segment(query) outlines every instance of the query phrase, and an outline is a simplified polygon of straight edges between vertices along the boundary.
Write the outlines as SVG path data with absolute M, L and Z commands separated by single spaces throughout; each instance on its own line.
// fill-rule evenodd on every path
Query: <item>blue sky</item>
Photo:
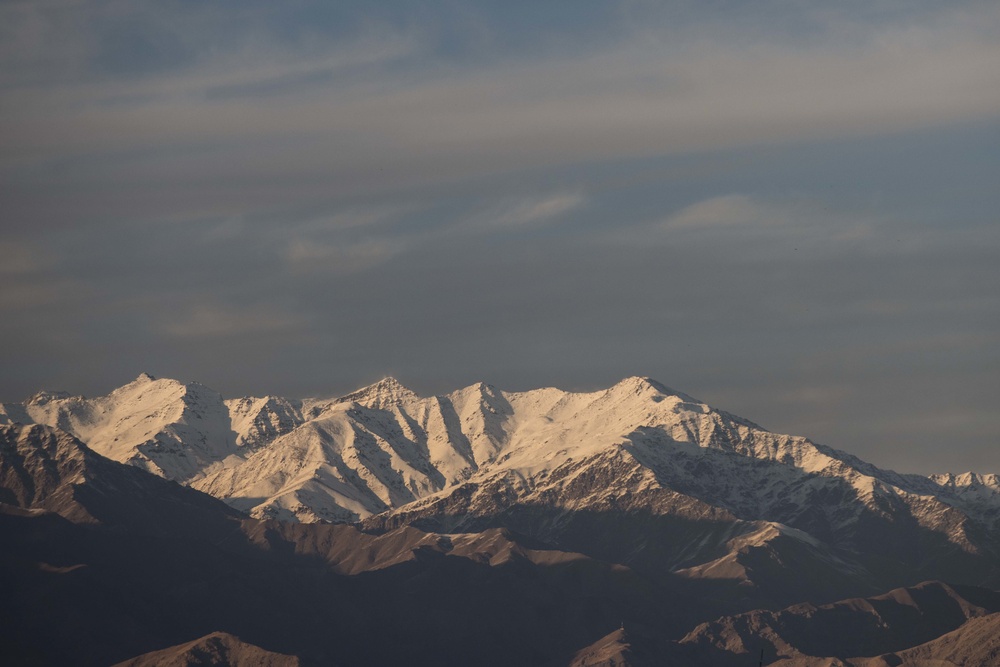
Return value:
M 996 450 L 1000 429 L 1000 95 L 1000 8 L 993 2 L 780 2 L 375 3 L 7 2 L 0 4 L 0 368 L 0 400 L 20 400 L 42 387 L 99 395 L 143 372 L 206 383 L 225 394 L 333 395 L 392 373 L 421 393 L 441 393 L 482 379 L 511 390 L 545 385 L 594 390 L 631 374 L 647 375 L 778 431 L 802 434 L 900 471 L 1000 470 Z

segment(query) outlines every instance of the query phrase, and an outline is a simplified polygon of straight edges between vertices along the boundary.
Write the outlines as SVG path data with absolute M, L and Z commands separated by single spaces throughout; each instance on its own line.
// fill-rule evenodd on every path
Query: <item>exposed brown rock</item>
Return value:
M 119 663 L 114 667 L 203 667 L 216 666 L 239 667 L 299 667 L 301 661 L 296 657 L 272 652 L 242 641 L 232 635 L 222 632 L 214 632 L 191 642 L 152 652 Z

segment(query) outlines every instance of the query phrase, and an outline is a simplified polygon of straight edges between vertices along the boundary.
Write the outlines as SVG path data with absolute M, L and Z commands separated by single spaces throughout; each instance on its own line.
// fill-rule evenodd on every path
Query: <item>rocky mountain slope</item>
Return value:
M 225 632 L 215 632 L 193 641 L 181 645 L 159 650 L 119 663 L 114 667 L 192 667 L 204 665 L 226 665 L 230 667 L 299 667 L 301 663 L 298 658 L 268 651 L 244 642 Z
M 701 624 L 678 642 L 679 646 L 696 646 L 700 655 L 710 655 L 714 652 L 734 654 L 753 654 L 763 648 L 766 656 L 782 659 L 810 657 L 831 657 L 844 660 L 857 656 L 873 656 L 917 646 L 960 628 L 969 620 L 1000 611 L 1000 594 L 947 585 L 939 582 L 927 582 L 865 599 L 851 599 L 825 605 L 800 604 L 778 611 L 757 610 Z
M 855 660 L 856 667 L 890 667 L 894 665 L 915 664 L 933 664 L 933 661 L 958 667 L 972 665 L 987 665 L 1000 664 L 1000 612 L 971 619 L 956 630 L 918 646 L 872 660 Z
M 507 528 L 568 552 L 577 552 L 665 577 L 711 583 L 719 599 L 734 600 L 733 611 L 761 604 L 782 606 L 803 598 L 819 602 L 935 579 L 1000 586 L 1000 481 L 995 474 L 904 475 L 877 468 L 851 455 L 795 436 L 776 434 L 647 378 L 630 377 L 603 391 L 576 394 L 551 388 L 507 393 L 482 382 L 444 396 L 421 398 L 391 378 L 339 398 L 294 400 L 271 397 L 226 400 L 205 387 L 144 376 L 96 400 L 42 392 L 23 404 L 2 406 L 0 420 L 45 422 L 74 434 L 99 453 L 200 489 L 255 517 L 304 522 L 362 522 L 365 530 L 382 532 L 409 525 L 437 533 L 476 533 L 489 528 Z
M 678 664 L 690 667 L 740 667 L 759 664 L 784 667 L 980 667 L 994 664 L 1000 655 L 1000 639 L 996 634 L 1000 593 L 969 587 L 954 587 L 938 582 L 926 582 L 914 587 L 898 589 L 870 598 L 854 598 L 820 606 L 801 604 L 775 611 L 760 610 L 719 618 L 697 626 L 680 639 L 669 639 L 647 626 L 621 627 L 576 653 L 570 667 L 638 667 L 657 664 Z
M 243 515 L 220 501 L 171 481 L 150 475 L 135 467 L 121 465 L 95 453 L 69 433 L 45 426 L 8 424 L 0 427 L 0 503 L 27 510 L 54 514 L 75 523 L 86 524 L 109 523 L 141 530 L 168 532 L 179 527 L 187 529 L 217 520 L 237 526 Z M 211 530 L 219 529 L 219 524 L 212 523 Z
M 409 527 L 374 536 L 349 525 L 283 523 L 245 518 L 220 501 L 137 468 L 103 458 L 66 433 L 45 426 L 0 425 L 0 591 L 0 663 L 24 665 L 108 665 L 224 631 L 266 651 L 296 656 L 306 665 L 481 664 L 557 664 L 615 618 L 637 613 L 667 627 L 682 626 L 669 589 L 618 566 L 537 544 L 501 529 L 466 535 L 429 534 Z
M 641 640 L 637 643 L 632 639 L 632 635 L 622 627 L 597 641 L 593 644 L 579 651 L 574 655 L 569 667 L 652 667 L 660 662 L 658 658 L 661 651 L 650 650 L 648 646 L 649 642 Z
M 996 592 L 995 512 L 992 476 L 922 478 L 887 472 L 800 438 L 776 435 L 644 379 L 630 379 L 603 392 L 576 395 L 549 389 L 510 395 L 481 385 L 444 397 L 421 399 L 389 380 L 347 397 L 324 401 L 224 400 L 202 389 L 177 391 L 178 383 L 141 378 L 126 394 L 156 413 L 126 419 L 108 403 L 105 413 L 84 410 L 106 401 L 64 397 L 4 408 L 9 424 L 0 426 L 0 567 L 0 663 L 106 665 L 168 649 L 201 650 L 200 640 L 219 631 L 270 654 L 298 657 L 304 665 L 352 664 L 613 665 L 637 664 L 745 665 L 765 650 L 768 665 L 897 665 L 908 659 L 990 663 L 997 651 L 992 632 L 1000 605 Z M 135 453 L 164 453 L 154 447 L 122 449 L 127 466 L 100 455 L 64 429 L 22 422 L 46 415 L 83 433 L 113 433 L 117 423 L 94 415 L 117 414 L 124 433 L 141 433 L 147 443 L 199 423 L 202 435 L 225 421 L 205 405 L 217 399 L 229 415 L 226 450 L 207 437 L 196 444 L 207 455 L 186 481 L 193 486 L 271 454 L 278 462 L 313 446 L 331 477 L 318 480 L 336 505 L 353 492 L 363 506 L 379 488 L 358 470 L 396 470 L 401 480 L 425 479 L 427 486 L 397 487 L 400 499 L 353 525 L 274 519 L 248 517 L 220 500 L 161 476 L 179 454 L 161 457 L 155 468 Z M 928 571 L 956 583 L 916 583 Z M 308 487 L 301 479 L 287 475 L 289 494 Z M 909 587 L 880 595 L 895 580 Z M 846 590 L 866 593 L 838 603 Z M 207 648 L 244 650 L 216 642 Z

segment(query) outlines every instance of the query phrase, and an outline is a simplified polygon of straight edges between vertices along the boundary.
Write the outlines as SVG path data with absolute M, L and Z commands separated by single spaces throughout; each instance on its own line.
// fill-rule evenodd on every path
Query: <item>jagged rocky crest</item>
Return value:
M 342 397 L 298 400 L 267 396 L 226 400 L 205 386 L 145 376 L 94 400 L 49 391 L 0 410 L 0 516 L 10 548 L 0 556 L 20 610 L 40 590 L 60 592 L 67 625 L 88 628 L 79 641 L 103 641 L 107 663 L 170 646 L 180 661 L 192 650 L 258 654 L 258 648 L 217 636 L 204 646 L 195 639 L 214 631 L 243 627 L 237 635 L 282 660 L 303 648 L 311 664 L 329 664 L 330 654 L 393 665 L 428 640 L 440 654 L 481 664 L 638 664 L 743 665 L 762 648 L 783 665 L 895 665 L 908 659 L 988 661 L 999 651 L 988 634 L 1000 609 L 996 594 L 964 585 L 1000 587 L 1000 487 L 996 474 L 901 475 L 799 437 L 777 434 L 643 377 L 628 378 L 605 390 L 578 394 L 550 388 L 506 393 L 482 382 L 444 396 L 421 397 L 390 378 Z M 133 612 L 105 611 L 90 624 L 72 616 L 80 590 L 117 591 L 130 605 L 148 599 L 172 609 L 200 589 L 201 621 L 121 641 L 105 627 L 144 627 Z M 483 648 L 493 632 L 466 625 L 468 604 L 526 644 Z M 459 644 L 426 639 L 433 629 L 412 619 L 440 613 L 470 637 Z M 360 620 L 328 635 L 314 627 L 317 608 L 335 616 L 345 604 Z M 373 646 L 370 632 L 388 612 L 405 636 L 397 645 Z M 822 628 L 836 626 L 872 643 L 837 649 L 822 644 Z M 298 610 L 273 630 L 256 623 L 272 605 Z M 10 617 L 3 637 L 18 638 L 22 616 Z M 624 618 L 640 622 L 608 634 Z M 233 595 L 247 608 L 231 608 Z M 336 577 L 357 577 L 349 586 Z
M 507 527 L 559 547 L 638 567 L 766 590 L 776 603 L 793 601 L 801 586 L 829 601 L 844 593 L 864 594 L 929 578 L 956 577 L 964 581 L 1000 581 L 996 560 L 1000 547 L 1000 485 L 996 475 L 904 475 L 878 468 L 850 455 L 795 436 L 776 434 L 648 378 L 631 376 L 605 390 L 578 394 L 551 388 L 506 393 L 482 382 L 443 396 L 421 397 L 391 377 L 341 397 L 325 399 L 246 398 L 226 400 L 205 386 L 144 375 L 106 396 L 92 399 L 47 392 L 21 404 L 0 406 L 0 420 L 45 423 L 74 434 L 96 452 L 201 490 L 252 516 L 302 522 L 362 522 L 367 530 L 384 531 L 407 525 L 438 532 L 464 532 Z M 790 559 L 811 565 L 790 578 L 777 564 Z M 615 535 L 617 539 L 594 541 L 594 532 Z

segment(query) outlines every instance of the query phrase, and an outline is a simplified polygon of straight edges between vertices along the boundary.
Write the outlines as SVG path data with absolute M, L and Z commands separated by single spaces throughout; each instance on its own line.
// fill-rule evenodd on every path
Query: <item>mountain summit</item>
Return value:
M 209 634 L 240 629 L 239 639 L 211 640 L 211 649 L 282 658 L 304 647 L 313 664 L 330 664 L 330 655 L 354 657 L 357 664 L 399 664 L 429 642 L 453 664 L 641 664 L 742 665 L 762 650 L 791 664 L 833 664 L 824 655 L 856 667 L 943 656 L 991 656 L 1000 598 L 977 587 L 1000 588 L 1000 485 L 996 474 L 907 475 L 886 470 L 803 437 L 778 434 L 645 377 L 629 377 L 604 390 L 571 393 L 551 387 L 510 393 L 481 382 L 441 396 L 421 397 L 391 377 L 340 397 L 298 400 L 272 396 L 226 399 L 206 386 L 144 375 L 103 397 L 90 398 L 47 391 L 19 404 L 0 405 L 0 519 L 6 525 L 5 584 L 17 601 L 5 625 L 8 643 L 53 614 L 50 593 L 58 590 L 66 615 L 81 609 L 79 591 L 119 591 L 127 606 L 68 620 L 60 627 L 89 622 L 76 645 L 89 645 L 97 634 L 115 661 L 164 649 L 182 656 L 203 651 Z M 179 609 L 199 622 L 152 631 L 144 622 L 150 605 Z M 125 623 L 153 633 L 146 638 L 131 632 L 129 649 L 105 630 Z M 858 639 L 851 645 L 828 641 L 831 623 Z M 260 623 L 275 607 L 291 611 L 283 626 Z M 437 637 L 442 613 L 464 643 Z M 380 640 L 386 622 L 403 634 L 398 645 Z M 16 623 L 37 597 L 40 607 Z
M 21 404 L 0 406 L 0 421 L 38 422 L 67 430 L 98 453 L 202 490 L 255 517 L 304 522 L 363 522 L 368 530 L 381 531 L 408 525 L 449 533 L 507 527 L 557 546 L 641 568 L 667 570 L 687 579 L 711 579 L 770 590 L 779 602 L 794 594 L 790 587 L 807 585 L 832 600 L 835 593 L 868 594 L 883 584 L 906 585 L 933 578 L 1000 582 L 995 556 L 1000 550 L 1000 488 L 994 475 L 905 475 L 878 468 L 851 455 L 796 436 L 777 434 L 646 377 L 628 377 L 605 390 L 579 393 L 550 388 L 508 393 L 481 382 L 442 396 L 420 397 L 391 376 L 341 397 L 329 399 L 242 398 L 226 400 L 203 385 L 142 376 L 106 396 L 93 399 L 50 393 Z M 778 564 L 790 558 L 810 563 L 808 580 L 787 579 Z
M 416 394 L 392 377 L 386 377 L 373 384 L 341 397 L 337 402 L 355 402 L 369 408 L 381 408 L 418 398 Z

